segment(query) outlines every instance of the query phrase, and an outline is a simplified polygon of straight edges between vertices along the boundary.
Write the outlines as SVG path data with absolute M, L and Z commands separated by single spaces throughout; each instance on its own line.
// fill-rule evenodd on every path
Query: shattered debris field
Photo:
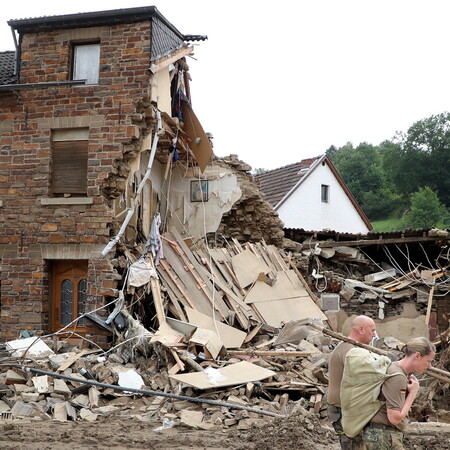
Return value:
M 84 316 L 109 335 L 110 342 L 101 346 L 72 332 L 70 326 L 58 333 L 45 337 L 23 334 L 19 339 L 0 344 L 0 449 L 227 449 L 340 449 L 339 443 L 327 415 L 328 364 L 331 353 L 341 340 L 364 346 L 349 339 L 344 330 L 354 315 L 327 311 L 314 283 L 303 268 L 301 259 L 294 260 L 293 255 L 264 244 L 245 245 L 235 244 L 233 248 L 191 251 L 179 236 L 172 235 L 164 239 L 165 258 L 156 265 L 148 259 L 127 255 L 130 265 L 123 290 L 106 315 L 89 313 Z M 410 423 L 405 434 L 405 449 L 450 449 L 449 371 L 450 357 L 448 330 L 437 327 L 436 315 L 427 296 L 428 317 L 417 312 L 378 321 L 377 326 L 383 335 L 369 347 L 373 352 L 399 359 L 405 340 L 396 331 L 418 329 L 417 334 L 427 332 L 427 319 L 435 328 L 433 339 L 437 349 L 434 366 L 419 377 L 421 388 L 410 414 Z M 374 272 L 372 265 L 366 264 L 366 275 L 359 261 L 358 275 L 345 279 L 336 271 L 327 271 L 328 283 L 350 306 L 352 299 L 369 305 L 371 293 L 390 300 L 382 311 L 391 314 L 392 299 L 413 286 L 427 290 L 426 282 L 443 276 L 443 271 L 413 271 L 404 279 L 392 279 L 392 271 Z M 358 255 L 351 249 L 345 249 L 333 257 L 341 263 Z

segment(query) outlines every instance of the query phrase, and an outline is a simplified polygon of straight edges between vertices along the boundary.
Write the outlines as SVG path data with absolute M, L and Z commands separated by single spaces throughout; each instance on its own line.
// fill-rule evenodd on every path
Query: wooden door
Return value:
M 67 260 L 53 261 L 52 270 L 52 286 L 51 309 L 52 314 L 51 323 L 51 331 L 54 332 L 63 328 L 86 311 L 87 287 L 87 261 Z M 75 331 L 82 334 L 86 331 L 86 319 L 82 319 L 67 328 L 67 331 Z

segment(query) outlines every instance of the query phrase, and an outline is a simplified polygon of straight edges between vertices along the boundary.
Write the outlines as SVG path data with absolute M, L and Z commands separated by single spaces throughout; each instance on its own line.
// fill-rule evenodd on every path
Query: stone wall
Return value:
M 150 84 L 150 22 L 65 30 L 23 35 L 21 43 L 20 84 L 70 81 L 70 55 L 72 42 L 96 41 L 101 43 L 99 84 L 86 86 L 48 86 L 38 85 L 0 92 L 0 260 L 1 264 L 0 315 L 0 340 L 15 339 L 20 331 L 26 329 L 45 334 L 49 329 L 49 289 L 50 281 L 49 264 L 56 259 L 88 259 L 88 302 L 90 308 L 104 304 L 106 299 L 117 294 L 118 274 L 108 261 L 100 257 L 100 251 L 110 239 L 114 215 L 111 200 L 123 193 L 126 178 L 129 172 L 128 160 L 135 149 L 139 149 L 143 136 L 149 133 L 153 119 L 147 112 Z M 50 191 L 50 173 L 52 160 L 51 143 L 52 129 L 89 128 L 88 165 L 87 197 L 52 198 Z
M 281 248 L 284 240 L 283 224 L 271 205 L 263 199 L 263 195 L 250 172 L 252 167 L 238 159 L 237 155 L 231 155 L 218 159 L 215 163 L 230 166 L 234 168 L 238 177 L 238 184 L 242 191 L 242 196 L 233 206 L 229 212 L 223 215 L 221 224 L 217 232 L 217 237 L 228 239 L 234 238 L 242 242 L 258 242 L 264 239 L 267 244 L 273 244 Z

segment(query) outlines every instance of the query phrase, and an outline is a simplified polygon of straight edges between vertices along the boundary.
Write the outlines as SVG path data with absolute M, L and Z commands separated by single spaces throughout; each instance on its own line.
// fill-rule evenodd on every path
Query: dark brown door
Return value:
M 52 310 L 51 331 L 54 332 L 63 328 L 85 312 L 87 293 L 87 261 L 63 260 L 53 261 L 52 274 L 52 299 L 51 297 Z M 86 319 L 82 319 L 67 328 L 67 331 L 75 331 L 81 334 L 85 333 Z

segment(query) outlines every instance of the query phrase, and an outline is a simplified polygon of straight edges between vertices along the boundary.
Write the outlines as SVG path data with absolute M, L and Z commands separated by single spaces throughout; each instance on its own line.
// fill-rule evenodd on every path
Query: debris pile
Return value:
M 162 237 L 159 264 L 142 248 L 140 258 L 125 251 L 127 272 L 122 290 L 106 320 L 92 313 L 85 316 L 112 333 L 114 340 L 109 349 L 88 347 L 85 341 L 79 342 L 31 337 L 8 342 L 0 348 L 0 412 L 2 419 L 19 418 L 53 419 L 59 421 L 97 421 L 103 418 L 130 418 L 143 422 L 157 422 L 164 428 L 180 425 L 199 430 L 211 429 L 248 431 L 248 441 L 257 444 L 258 448 L 267 448 L 270 444 L 259 430 L 296 424 L 305 436 L 316 436 L 323 444 L 336 439 L 328 425 L 325 396 L 328 382 L 328 363 L 331 352 L 340 341 L 349 339 L 334 330 L 330 313 L 325 314 L 323 298 L 307 272 L 308 283 L 299 270 L 301 264 L 294 254 L 286 252 L 264 242 L 241 244 L 234 240 L 227 248 L 210 248 L 184 239 L 174 230 Z M 448 339 L 442 333 L 438 342 L 439 348 L 437 368 L 428 369 L 423 380 L 427 385 L 422 410 L 415 410 L 417 420 L 448 422 L 448 385 L 450 381 L 448 347 Z M 362 296 L 367 291 L 387 295 L 406 282 L 387 270 L 388 277 L 375 273 L 352 278 L 354 295 Z M 399 339 L 379 339 L 379 352 L 398 352 L 402 344 Z M 338 292 L 344 299 L 351 282 L 349 277 L 326 293 Z M 426 276 L 423 269 L 415 280 L 419 283 Z M 439 272 L 430 272 L 430 279 L 441 276 Z M 320 271 L 313 274 L 320 280 Z M 414 283 L 408 278 L 408 286 Z

